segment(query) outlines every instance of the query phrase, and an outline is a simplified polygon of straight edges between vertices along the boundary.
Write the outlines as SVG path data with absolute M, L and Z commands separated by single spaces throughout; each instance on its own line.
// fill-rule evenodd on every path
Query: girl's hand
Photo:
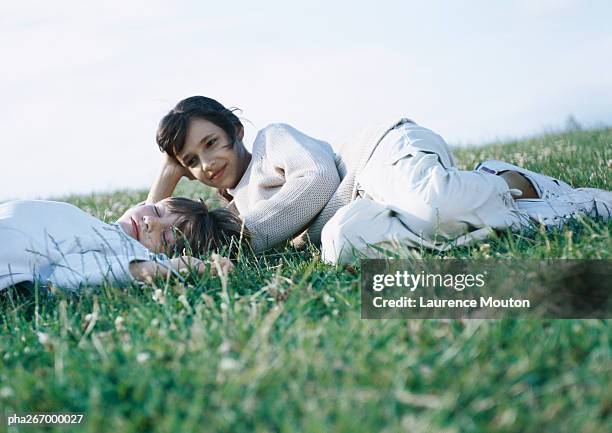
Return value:
M 187 168 L 182 166 L 176 159 L 172 157 L 168 154 L 164 152 L 162 155 L 162 171 L 165 167 L 170 173 L 177 175 L 181 175 L 178 177 L 186 177 L 191 180 L 194 180 L 195 178 Z
M 171 196 L 178 183 L 182 177 L 186 177 L 192 180 L 194 179 L 193 175 L 184 167 L 180 165 L 178 161 L 166 153 L 162 153 L 162 166 L 149 192 L 146 202 L 149 203 L 155 203 Z

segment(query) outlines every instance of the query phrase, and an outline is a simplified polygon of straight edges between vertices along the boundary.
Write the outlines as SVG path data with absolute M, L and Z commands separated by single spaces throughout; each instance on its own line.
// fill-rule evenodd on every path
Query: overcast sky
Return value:
M 273 122 L 289 123 L 308 134 L 335 144 L 368 124 L 404 115 L 440 133 L 451 144 L 478 144 L 511 137 L 522 137 L 561 127 L 570 113 L 587 128 L 612 123 L 612 1 L 533 0 L 491 1 L 350 1 L 162 2 L 149 0 L 140 2 L 16 2 L 0 5 L 0 129 L 2 136 L 0 159 L 0 198 L 42 198 L 60 194 L 148 187 L 156 174 L 160 155 L 154 140 L 157 122 L 179 99 L 197 94 L 210 96 L 229 106 L 241 107 L 243 117 L 249 120 L 245 144 L 249 145 L 258 130 Z

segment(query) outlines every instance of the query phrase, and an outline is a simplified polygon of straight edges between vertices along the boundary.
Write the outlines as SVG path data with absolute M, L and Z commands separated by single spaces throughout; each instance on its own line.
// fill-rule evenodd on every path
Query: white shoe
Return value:
M 570 219 L 580 215 L 589 217 L 602 218 L 607 222 L 612 216 L 612 192 L 591 188 L 578 188 L 564 194 L 547 199 L 519 199 L 515 201 L 518 208 L 529 216 L 533 220 L 548 227 L 561 227 Z
M 480 163 L 475 167 L 475 171 L 479 171 L 496 175 L 507 170 L 515 171 L 520 173 L 532 184 L 540 199 L 546 200 L 551 198 L 558 197 L 574 190 L 569 184 L 558 179 L 528 170 L 506 162 L 495 160 L 489 160 Z

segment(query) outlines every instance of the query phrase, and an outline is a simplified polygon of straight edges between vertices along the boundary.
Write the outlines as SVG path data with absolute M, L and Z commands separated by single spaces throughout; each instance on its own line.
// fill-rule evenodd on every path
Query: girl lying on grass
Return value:
M 153 202 L 170 196 L 181 177 L 195 179 L 217 190 L 230 201 L 229 208 L 238 214 L 253 237 L 252 243 L 255 253 L 290 241 L 299 248 L 306 239 L 322 247 L 323 259 L 332 262 L 351 261 L 353 251 L 366 250 L 369 245 L 394 241 L 411 246 L 444 251 L 452 246 L 484 239 L 494 230 L 519 230 L 535 222 L 547 225 L 557 225 L 577 215 L 610 217 L 612 193 L 592 188 L 574 189 L 565 182 L 500 161 L 486 161 L 472 171 L 458 169 L 447 144 L 438 134 L 407 119 L 394 119 L 367 131 L 335 151 L 327 142 L 313 138 L 286 124 L 272 124 L 258 132 L 250 153 L 243 144 L 244 128 L 238 117 L 216 100 L 199 95 L 180 101 L 159 123 L 156 142 L 163 153 L 163 167 L 149 193 L 148 200 Z
M 124 285 L 134 280 L 145 281 L 185 270 L 203 273 L 207 263 L 195 257 L 226 247 L 235 248 L 245 237 L 240 220 L 222 208 L 209 211 L 203 202 L 184 198 L 168 198 L 155 203 L 137 205 L 129 209 L 114 224 L 107 224 L 68 203 L 37 200 L 10 201 L 0 205 L 0 291 L 18 283 L 38 281 L 74 291 L 85 285 L 99 285 L 105 282 Z M 214 265 L 210 269 L 214 274 L 218 266 L 224 274 L 232 270 L 233 265 L 229 259 L 212 254 Z M 168 258 L 178 252 L 180 257 Z

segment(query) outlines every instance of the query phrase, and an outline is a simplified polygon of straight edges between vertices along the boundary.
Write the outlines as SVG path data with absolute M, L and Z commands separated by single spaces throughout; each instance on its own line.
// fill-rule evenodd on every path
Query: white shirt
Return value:
M 0 205 L 0 290 L 17 283 L 27 281 L 39 281 L 75 291 L 85 285 L 99 285 L 105 282 L 120 284 L 130 283 L 133 279 L 129 271 L 130 262 L 138 260 L 148 261 L 152 260 L 165 261 L 166 257 L 162 255 L 156 255 L 124 232 L 119 224 L 107 224 L 68 203 L 37 200 L 9 201 Z
M 407 119 L 395 119 L 367 129 L 341 146 L 337 154 L 327 142 L 313 138 L 286 124 L 273 124 L 259 131 L 253 146 L 251 163 L 236 187 L 228 191 L 234 198 L 230 206 L 235 208 L 253 236 L 252 241 L 253 249 L 258 252 L 291 240 L 294 246 L 301 247 L 307 239 L 319 245 L 322 228 L 338 209 L 354 200 L 357 195 L 355 178 L 365 165 L 379 142 L 389 130 L 402 123 L 411 122 Z
M 252 234 L 253 250 L 259 251 L 282 244 L 304 230 L 329 201 L 340 183 L 338 168 L 339 161 L 329 143 L 311 137 L 286 124 L 272 124 L 259 132 L 253 145 L 252 158 L 248 168 L 236 187 L 227 191 L 234 197 L 232 203 L 238 211 L 247 228 Z

